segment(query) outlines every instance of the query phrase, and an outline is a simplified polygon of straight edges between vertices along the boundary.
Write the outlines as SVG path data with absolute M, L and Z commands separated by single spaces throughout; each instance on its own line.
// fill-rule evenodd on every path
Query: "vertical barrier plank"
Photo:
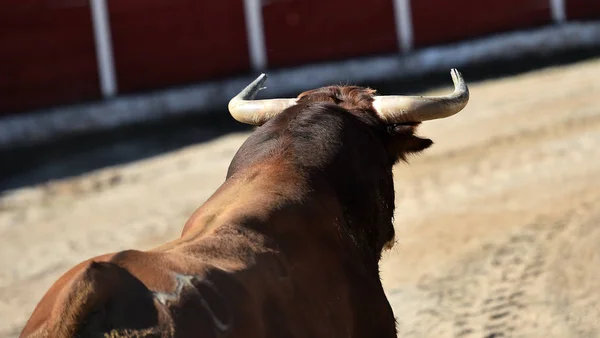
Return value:
M 214 1 L 172 0 L 117 0 L 109 2 L 109 14 L 113 44 L 113 52 L 119 92 L 134 92 L 212 79 L 249 70 L 249 61 L 242 0 Z
M 552 19 L 550 4 L 548 0 L 508 0 L 500 1 L 462 0 L 413 0 L 411 3 L 415 46 L 423 46 L 443 43 L 482 36 L 488 34 L 538 26 L 551 23 Z
M 393 0 L 373 0 L 369 1 L 353 0 L 272 0 L 263 7 L 264 26 L 268 63 L 270 67 L 291 66 L 309 62 L 313 62 L 346 58 L 378 53 L 393 52 L 398 51 L 395 29 Z
M 100 98 L 95 51 L 89 5 L 88 0 L 52 1 L 33 0 L 27 1 L 0 1 L 0 115 L 34 109 Z

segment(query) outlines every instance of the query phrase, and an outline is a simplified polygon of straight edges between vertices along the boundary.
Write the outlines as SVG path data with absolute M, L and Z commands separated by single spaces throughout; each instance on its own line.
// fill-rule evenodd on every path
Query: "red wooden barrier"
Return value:
M 0 1 L 0 114 L 92 99 L 100 97 L 97 74 L 97 67 L 90 12 L 87 0 L 54 1 Z
M 242 0 L 203 1 L 193 0 L 117 0 L 108 2 L 115 64 L 119 92 L 131 92 L 189 83 L 242 72 L 249 70 L 249 60 Z
M 416 47 L 443 43 L 490 34 L 503 31 L 508 31 L 551 23 L 552 18 L 549 0 L 504 0 L 500 1 L 462 0 L 411 0 L 414 41 Z
M 203 81 L 244 72 L 250 69 L 249 47 L 244 16 L 244 0 L 108 0 L 110 31 L 118 93 L 136 92 Z M 89 0 L 0 0 L 0 114 L 27 110 L 100 98 L 98 69 Z M 262 14 L 267 62 L 270 68 L 399 51 L 393 0 L 263 0 Z M 500 32 L 538 26 L 552 23 L 552 0 L 411 0 L 412 38 L 416 47 L 445 43 Z M 564 0 L 567 20 L 600 18 L 600 0 Z M 555 10 L 555 16 L 560 17 L 561 9 Z
M 368 1 L 356 0 L 275 0 L 265 5 L 263 10 L 266 47 L 269 65 L 273 67 L 296 65 L 302 63 L 353 57 L 376 53 L 394 52 L 398 50 L 394 19 L 393 0 L 372 0 Z
M 589 19 L 596 18 L 596 19 L 600 17 L 600 0 L 566 0 L 566 14 L 568 19 Z

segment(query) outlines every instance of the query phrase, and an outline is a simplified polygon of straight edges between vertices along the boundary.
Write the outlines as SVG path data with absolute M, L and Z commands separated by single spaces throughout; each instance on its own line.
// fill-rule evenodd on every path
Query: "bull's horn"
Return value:
M 262 74 L 228 102 L 228 107 L 229 111 L 233 118 L 242 123 L 260 126 L 287 108 L 295 104 L 297 99 L 276 99 L 254 100 L 254 98 L 260 90 L 265 89 L 263 86 L 267 79 L 267 74 Z
M 466 105 L 469 99 L 469 90 L 461 75 L 456 69 L 452 69 L 451 74 L 455 88 L 454 93 L 443 96 L 433 96 L 429 97 L 415 96 L 376 96 L 373 102 L 373 106 L 381 119 L 385 122 L 390 124 L 408 122 L 418 122 L 449 117 L 461 111 Z

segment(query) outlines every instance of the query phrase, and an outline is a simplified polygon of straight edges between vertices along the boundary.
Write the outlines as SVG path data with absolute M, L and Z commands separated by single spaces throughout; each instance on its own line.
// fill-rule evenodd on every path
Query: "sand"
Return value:
M 471 101 L 465 110 L 453 118 L 425 123 L 419 133 L 435 140 L 432 149 L 395 168 L 397 245 L 384 255 L 381 269 L 384 285 L 397 317 L 400 337 L 600 337 L 600 140 L 600 58 L 513 76 L 470 84 Z M 5 192 L 0 198 L 0 337 L 16 337 L 42 294 L 64 271 L 80 261 L 98 254 L 130 248 L 147 249 L 177 237 L 190 214 L 222 183 L 230 159 L 249 133 L 240 132 L 143 160 L 86 173 L 80 176 Z M 426 94 L 449 92 L 450 86 Z

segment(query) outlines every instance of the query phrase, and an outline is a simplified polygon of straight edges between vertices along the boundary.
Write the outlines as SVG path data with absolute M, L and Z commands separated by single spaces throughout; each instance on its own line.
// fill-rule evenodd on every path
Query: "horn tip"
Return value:
M 456 68 L 452 68 L 450 73 L 451 73 L 452 78 L 456 80 L 462 80 L 462 75 Z
M 468 88 L 463 78 L 461 73 L 455 68 L 451 68 L 451 75 L 453 82 L 455 86 L 455 90 L 461 91 L 462 92 L 468 95 Z
M 256 79 L 254 82 L 256 84 L 257 90 L 258 91 L 262 90 L 264 85 L 266 82 L 268 78 L 267 74 L 263 73 L 261 73 Z

